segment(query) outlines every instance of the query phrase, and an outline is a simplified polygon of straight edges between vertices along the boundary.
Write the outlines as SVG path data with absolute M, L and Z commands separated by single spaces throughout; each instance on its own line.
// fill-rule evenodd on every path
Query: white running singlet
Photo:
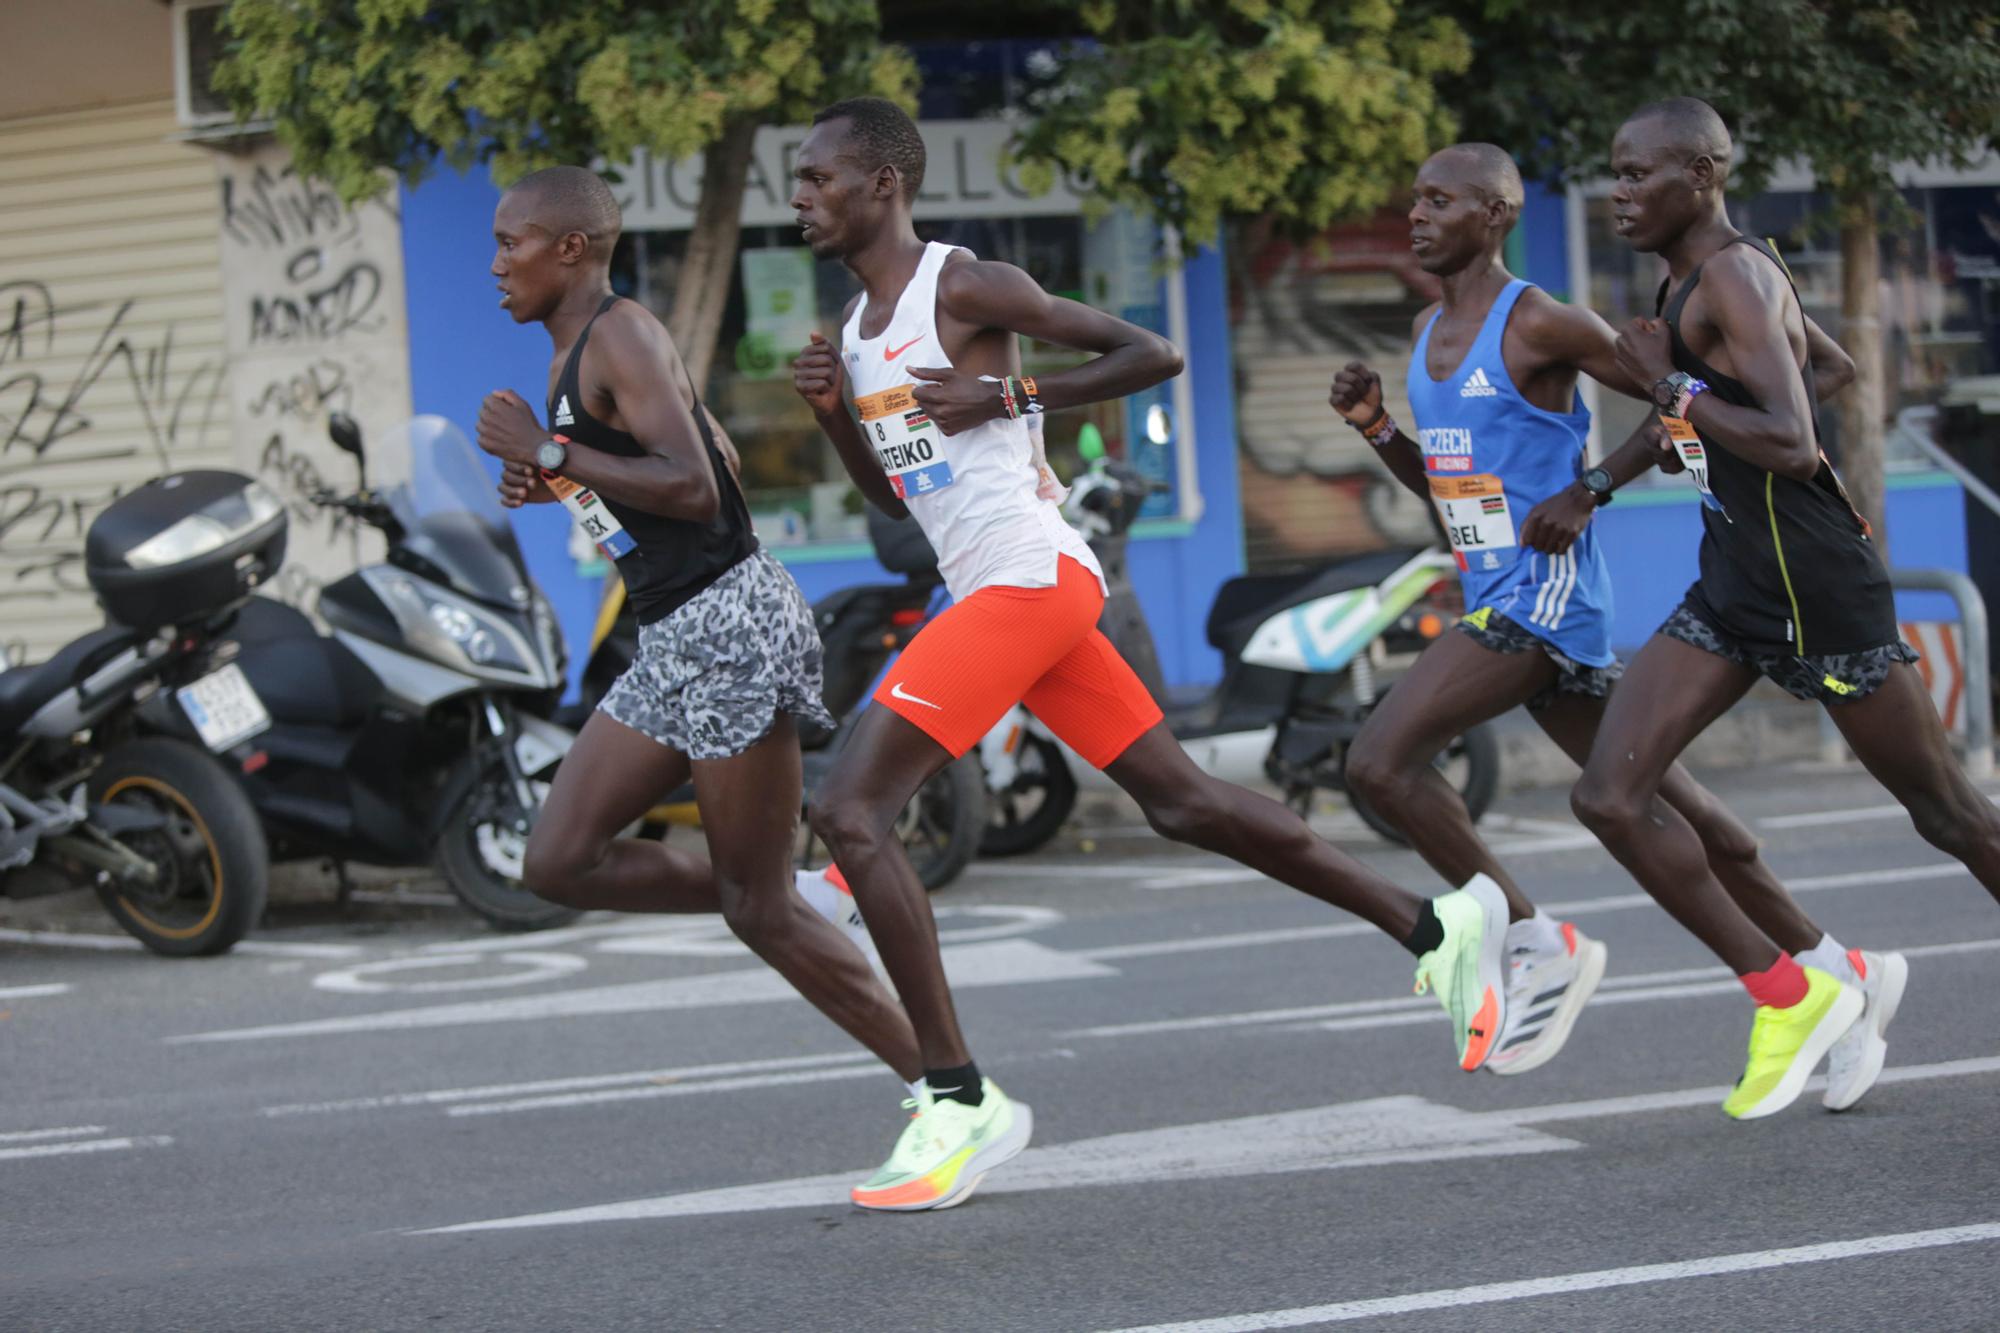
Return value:
M 906 367 L 950 367 L 936 331 L 937 278 L 955 247 L 932 241 L 880 336 L 864 339 L 859 332 L 868 304 L 865 292 L 842 332 L 843 363 L 865 439 L 939 556 L 939 570 L 953 598 L 962 601 L 984 586 L 1056 587 L 1059 556 L 1070 555 L 1104 582 L 1100 565 L 1084 539 L 1067 524 L 1056 503 L 1037 494 L 1045 483 L 1026 421 L 1004 417 L 947 437 L 917 404 L 912 393 L 923 384 Z

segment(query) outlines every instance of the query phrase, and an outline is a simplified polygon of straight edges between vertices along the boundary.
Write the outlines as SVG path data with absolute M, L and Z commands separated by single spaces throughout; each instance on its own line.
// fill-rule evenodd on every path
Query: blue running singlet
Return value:
M 1582 474 L 1590 414 L 1580 403 L 1566 414 L 1531 406 L 1513 385 L 1502 356 L 1503 337 L 1512 309 L 1531 284 L 1516 278 L 1498 295 L 1464 361 L 1442 381 L 1432 380 L 1425 361 L 1434 316 L 1418 338 L 1408 367 L 1408 389 L 1432 498 L 1447 531 L 1460 572 L 1466 607 L 1470 612 L 1489 607 L 1509 617 L 1576 662 L 1601 667 L 1614 661 L 1609 642 L 1611 595 L 1608 573 L 1592 527 L 1587 527 L 1568 552 L 1556 557 L 1518 544 L 1518 527 L 1535 505 L 1571 485 Z

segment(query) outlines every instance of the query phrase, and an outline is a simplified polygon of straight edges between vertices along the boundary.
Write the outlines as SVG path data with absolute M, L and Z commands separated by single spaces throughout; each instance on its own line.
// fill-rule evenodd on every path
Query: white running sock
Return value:
M 1854 983 L 1858 978 L 1844 948 L 1831 934 L 1823 934 L 1819 942 L 1812 948 L 1797 954 L 1796 959 L 1800 965 L 1814 967 L 1845 983 Z
M 904 1084 L 911 1100 L 921 1102 L 925 1083 L 923 1079 Z
M 1565 948 L 1559 922 L 1538 907 L 1532 917 L 1508 924 L 1504 943 L 1507 950 L 1530 949 L 1539 953 L 1562 952 Z

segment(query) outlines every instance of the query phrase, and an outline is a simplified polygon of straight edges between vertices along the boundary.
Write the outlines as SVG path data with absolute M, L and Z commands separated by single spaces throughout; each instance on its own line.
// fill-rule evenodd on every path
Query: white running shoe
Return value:
M 1865 1004 L 1862 1015 L 1828 1053 L 1827 1085 L 1822 1104 L 1829 1110 L 1842 1111 L 1857 1103 L 1879 1078 L 1886 1056 L 1885 1031 L 1896 1014 L 1906 986 L 1908 969 L 1906 958 L 1898 953 L 1879 953 L 1850 949 L 1847 957 L 1856 979 L 1850 983 L 1862 992 Z
M 1554 1057 L 1566 1043 L 1577 1017 L 1602 980 L 1608 952 L 1604 944 L 1584 935 L 1570 922 L 1560 925 L 1559 948 L 1545 949 L 1529 945 L 1508 948 L 1505 1017 L 1500 1037 L 1484 1067 L 1499 1075 L 1515 1075 L 1535 1069 Z
M 795 873 L 795 885 L 802 898 L 820 915 L 839 928 L 866 957 L 874 958 L 875 952 L 871 937 L 850 888 L 837 866 L 831 863 L 822 870 L 800 870 Z

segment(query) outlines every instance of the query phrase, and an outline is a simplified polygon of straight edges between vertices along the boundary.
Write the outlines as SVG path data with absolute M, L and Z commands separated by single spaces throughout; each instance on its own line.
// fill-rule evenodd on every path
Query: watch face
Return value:
M 561 444 L 554 441 L 545 441 L 536 448 L 536 461 L 543 469 L 552 471 L 560 468 L 566 460 L 566 450 Z

